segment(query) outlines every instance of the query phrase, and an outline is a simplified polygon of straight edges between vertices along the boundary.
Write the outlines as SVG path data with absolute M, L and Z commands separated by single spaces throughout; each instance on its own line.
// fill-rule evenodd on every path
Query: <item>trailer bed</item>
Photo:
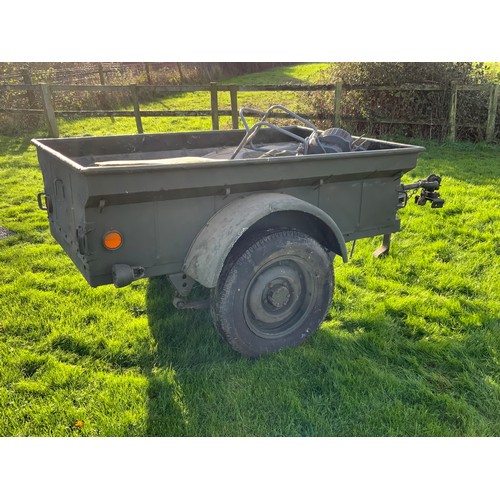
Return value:
M 401 228 L 396 214 L 402 174 L 415 167 L 418 155 L 425 148 L 368 138 L 364 138 L 366 151 L 297 156 L 293 155 L 259 158 L 250 150 L 244 152 L 244 158 L 229 159 L 231 153 L 244 137 L 244 130 L 48 139 L 34 139 L 43 176 L 51 232 L 92 286 L 112 283 L 112 265 L 122 262 L 145 268 L 144 276 L 181 273 L 187 252 L 196 235 L 216 212 L 236 199 L 255 193 L 283 193 L 304 201 L 321 209 L 336 222 L 346 241 L 364 237 L 395 232 Z M 111 253 L 104 250 L 101 243 L 102 233 L 110 227 L 125 231 L 127 243 L 119 251 Z M 269 149 L 285 147 L 290 141 L 275 130 L 267 129 L 259 133 L 259 145 Z M 305 137 L 309 131 L 305 127 L 295 126 L 285 128 Z

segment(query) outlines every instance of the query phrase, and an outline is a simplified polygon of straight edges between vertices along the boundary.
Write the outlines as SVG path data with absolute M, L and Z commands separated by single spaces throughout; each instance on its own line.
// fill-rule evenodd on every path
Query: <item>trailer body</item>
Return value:
M 421 147 L 373 139 L 364 139 L 365 150 L 312 155 L 230 159 L 225 151 L 236 148 L 245 136 L 243 130 L 46 139 L 34 139 L 43 176 L 44 190 L 39 196 L 39 207 L 47 210 L 51 233 L 92 287 L 110 284 L 123 286 L 138 278 L 168 275 L 180 296 L 185 297 L 195 282 L 216 289 L 230 256 L 247 236 L 270 229 L 293 230 L 308 235 L 325 249 L 331 257 L 338 255 L 347 260 L 346 242 L 372 236 L 390 234 L 401 230 L 397 211 L 401 206 L 401 177 L 415 167 Z M 270 277 L 271 288 L 266 289 L 266 306 L 280 312 L 290 306 L 289 301 L 305 287 L 304 274 L 281 283 Z M 267 129 L 259 131 L 259 142 L 264 145 L 279 144 L 288 139 L 278 130 Z M 122 238 L 116 248 L 107 248 L 103 242 L 106 235 L 116 233 Z M 292 126 L 283 129 L 305 138 L 310 131 L 305 127 Z M 262 312 L 251 310 L 252 318 Z M 302 265 L 300 259 L 290 267 Z M 276 350 L 272 345 L 265 352 Z
M 398 200 L 402 175 L 415 167 L 418 155 L 425 148 L 370 139 L 367 151 L 306 156 L 210 161 L 202 161 L 203 155 L 219 148 L 238 145 L 244 134 L 241 130 L 227 131 L 49 139 L 34 139 L 44 180 L 44 190 L 51 233 L 71 258 L 91 286 L 113 283 L 112 267 L 115 263 L 144 268 L 144 277 L 181 273 L 192 242 L 215 213 L 236 200 L 257 193 L 277 193 L 286 194 L 315 206 L 333 219 L 346 241 L 400 231 L 400 221 L 397 216 Z M 111 161 L 118 158 L 139 160 L 163 159 L 165 163 L 151 165 L 95 166 L 96 162 Z M 102 245 L 102 236 L 110 230 L 118 230 L 124 238 L 121 247 L 113 252 Z M 264 130 L 265 142 L 275 142 L 281 139 L 273 130 Z M 199 156 L 200 162 L 174 163 L 174 158 Z M 301 127 L 290 127 L 296 133 L 302 133 Z

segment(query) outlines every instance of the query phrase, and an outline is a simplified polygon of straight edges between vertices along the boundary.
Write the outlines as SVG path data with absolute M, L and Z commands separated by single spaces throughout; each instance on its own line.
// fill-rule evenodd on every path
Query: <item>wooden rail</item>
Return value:
M 287 84 L 283 85 L 241 85 L 212 83 L 208 85 L 105 85 L 103 71 L 99 71 L 101 85 L 57 84 L 32 84 L 28 72 L 23 77 L 23 84 L 15 85 L 10 84 L 0 85 L 0 96 L 9 91 L 26 92 L 30 108 L 0 108 L 0 113 L 44 114 L 50 137 L 59 137 L 57 117 L 74 115 L 89 116 L 134 117 L 138 133 L 144 133 L 142 121 L 142 117 L 184 117 L 211 116 L 212 130 L 219 130 L 219 117 L 230 115 L 233 129 L 239 128 L 238 105 L 238 92 L 278 91 L 329 91 L 334 93 L 334 108 L 330 111 L 333 118 L 334 126 L 339 126 L 343 120 L 381 124 L 407 124 L 437 126 L 446 124 L 431 122 L 426 120 L 414 121 L 384 118 L 361 119 L 342 115 L 342 97 L 344 92 L 349 90 L 370 91 L 407 91 L 450 92 L 450 97 L 447 127 L 449 140 L 456 141 L 457 125 L 484 129 L 486 140 L 491 142 L 495 137 L 496 119 L 498 104 L 499 85 L 461 85 L 454 83 L 449 87 L 432 84 L 409 84 L 396 87 L 384 85 L 374 86 L 341 84 L 343 83 L 310 85 Z M 79 92 L 123 92 L 128 93 L 133 110 L 58 110 L 54 108 L 53 95 L 57 92 Z M 211 110 L 140 110 L 139 97 L 144 91 L 151 95 L 155 93 L 208 92 L 210 96 Z M 460 105 L 459 93 L 463 91 L 488 91 L 488 116 L 485 124 L 457 124 L 457 110 Z M 219 109 L 218 92 L 229 92 L 231 110 Z M 40 97 L 42 109 L 35 109 L 37 92 Z M 303 114 L 303 118 L 310 119 L 320 118 L 319 116 Z M 100 94 L 101 98 L 99 102 L 104 106 L 106 102 L 105 94 Z M 277 113 L 275 117 L 284 116 Z

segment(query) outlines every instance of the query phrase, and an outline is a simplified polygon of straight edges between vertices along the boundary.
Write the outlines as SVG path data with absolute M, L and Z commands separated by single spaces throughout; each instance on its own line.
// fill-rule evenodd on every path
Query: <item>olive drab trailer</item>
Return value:
M 40 208 L 47 211 L 51 233 L 92 287 L 111 284 L 121 288 L 140 278 L 167 275 L 177 291 L 173 302 L 178 308 L 200 307 L 204 304 L 187 298 L 196 282 L 211 290 L 210 307 L 215 326 L 232 347 L 245 356 L 256 357 L 303 341 L 319 327 L 330 307 L 334 285 L 331 260 L 337 255 L 345 262 L 349 259 L 345 242 L 384 234 L 384 245 L 377 253 L 387 253 L 391 233 L 401 230 L 397 211 L 406 204 L 409 189 L 421 190 L 415 202 L 440 207 L 444 202 L 439 195 L 440 178 L 435 175 L 407 186 L 401 184 L 401 176 L 415 167 L 421 147 L 361 137 L 355 138 L 342 129 L 317 130 L 312 124 L 280 106 L 273 106 L 265 113 L 244 109 L 239 112 L 246 130 L 237 130 L 49 139 L 34 139 L 45 188 L 37 197 Z M 277 108 L 302 123 L 281 128 L 268 120 L 270 112 Z M 245 118 L 249 110 L 262 116 L 251 128 Z

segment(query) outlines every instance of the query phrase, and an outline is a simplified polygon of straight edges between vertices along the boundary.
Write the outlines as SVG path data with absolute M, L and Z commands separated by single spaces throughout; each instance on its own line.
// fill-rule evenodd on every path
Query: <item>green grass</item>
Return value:
M 267 72 L 244 75 L 227 80 L 223 83 L 254 84 L 274 83 L 278 84 L 293 83 L 299 84 L 316 83 L 321 76 L 321 72 L 329 65 L 325 63 L 317 63 L 286 67 L 279 67 Z M 71 136 L 77 133 L 95 135 L 110 135 L 137 132 L 135 120 L 128 118 L 116 118 L 112 121 L 108 118 L 95 118 L 73 119 L 72 118 L 58 121 L 61 136 Z M 264 110 L 274 104 L 281 104 L 296 112 L 305 112 L 305 107 L 301 98 L 302 92 L 285 92 L 259 91 L 257 92 L 238 92 L 238 107 L 251 107 Z M 145 133 L 156 133 L 182 131 L 211 130 L 211 117 L 146 117 L 142 119 Z M 210 110 L 210 92 L 197 92 L 195 93 L 180 93 L 168 98 L 160 98 L 147 102 L 141 102 L 141 109 L 148 110 Z M 218 92 L 219 110 L 231 110 L 229 92 Z M 231 117 L 220 117 L 220 129 L 231 129 Z M 123 109 L 133 110 L 131 106 L 124 106 Z
M 445 206 L 441 211 L 409 204 L 401 213 L 402 231 L 394 236 L 390 257 L 374 261 L 371 255 L 381 238 L 360 240 L 348 265 L 335 261 L 336 289 L 331 310 L 320 330 L 303 345 L 260 360 L 244 360 L 219 338 L 206 311 L 178 311 L 171 306 L 172 291 L 165 278 L 138 281 L 121 290 L 109 285 L 92 290 L 50 235 L 46 215 L 36 207 L 36 193 L 44 189 L 35 151 L 27 137 L 12 138 L 0 137 L 0 225 L 17 233 L 0 241 L 0 431 L 2 436 L 438 436 L 499 436 L 500 430 L 500 181 L 498 173 L 499 145 L 445 144 L 415 141 L 428 147 L 405 182 L 436 172 L 442 174 Z M 91 119 L 65 123 L 67 135 L 134 132 L 134 119 L 116 120 L 111 129 L 109 118 L 96 121 Z M 204 121 L 186 118 L 170 123 L 168 131 L 210 127 Z M 275 79 L 304 74 L 299 67 L 270 73 Z M 179 102 L 185 110 L 190 104 L 190 96 Z

